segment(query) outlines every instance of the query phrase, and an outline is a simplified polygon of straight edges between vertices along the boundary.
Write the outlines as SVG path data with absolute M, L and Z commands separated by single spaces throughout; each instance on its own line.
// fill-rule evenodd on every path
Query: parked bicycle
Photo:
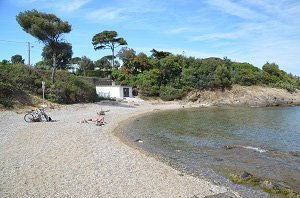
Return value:
M 30 113 L 25 114 L 24 119 L 27 122 L 46 122 L 51 120 L 51 119 L 45 112 L 45 107 L 41 107 L 35 110 L 31 110 L 33 111 Z

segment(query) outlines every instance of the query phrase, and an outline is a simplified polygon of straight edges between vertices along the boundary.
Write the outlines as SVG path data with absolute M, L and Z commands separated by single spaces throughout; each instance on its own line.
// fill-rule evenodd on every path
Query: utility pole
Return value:
M 0 39 L 0 42 L 5 42 L 14 43 L 18 43 L 22 44 L 27 43 L 28 49 L 28 65 L 30 66 L 31 65 L 30 60 L 30 51 L 32 47 L 33 47 L 35 46 L 31 46 L 30 42 L 16 41 L 4 40 Z
M 30 51 L 31 45 L 30 47 L 30 42 L 28 42 L 28 66 L 30 66 Z

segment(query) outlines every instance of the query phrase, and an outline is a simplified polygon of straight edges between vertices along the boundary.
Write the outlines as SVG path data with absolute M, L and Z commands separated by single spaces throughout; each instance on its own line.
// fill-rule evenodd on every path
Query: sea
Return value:
M 160 111 L 156 111 L 134 119 L 123 127 L 123 136 L 135 146 L 145 151 L 168 160 L 171 164 L 184 169 L 191 173 L 210 177 L 212 172 L 225 178 L 229 178 L 231 174 L 239 174 L 245 171 L 259 177 L 283 184 L 289 186 L 297 192 L 300 192 L 300 106 L 294 107 L 283 107 L 227 108 L 220 107 L 212 108 L 185 108 L 174 110 Z

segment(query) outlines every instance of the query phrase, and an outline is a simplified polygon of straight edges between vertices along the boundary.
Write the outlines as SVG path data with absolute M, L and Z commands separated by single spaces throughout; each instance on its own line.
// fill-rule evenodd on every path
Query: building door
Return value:
M 129 97 L 129 88 L 123 88 L 123 97 Z

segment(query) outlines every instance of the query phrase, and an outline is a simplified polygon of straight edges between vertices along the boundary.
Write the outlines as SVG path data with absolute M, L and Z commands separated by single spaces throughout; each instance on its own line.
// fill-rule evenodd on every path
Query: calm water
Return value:
M 197 172 L 204 168 L 212 169 L 222 175 L 228 176 L 229 173 L 239 173 L 244 170 L 258 176 L 287 184 L 300 193 L 300 107 L 278 107 L 276 108 L 215 108 L 185 109 L 169 111 L 159 111 L 137 119 L 125 127 L 125 133 L 130 142 L 138 139 L 142 139 L 144 143 L 135 143 L 144 149 L 153 153 L 166 157 L 182 167 L 186 167 L 190 171 Z M 225 149 L 225 145 L 236 146 L 232 149 Z

